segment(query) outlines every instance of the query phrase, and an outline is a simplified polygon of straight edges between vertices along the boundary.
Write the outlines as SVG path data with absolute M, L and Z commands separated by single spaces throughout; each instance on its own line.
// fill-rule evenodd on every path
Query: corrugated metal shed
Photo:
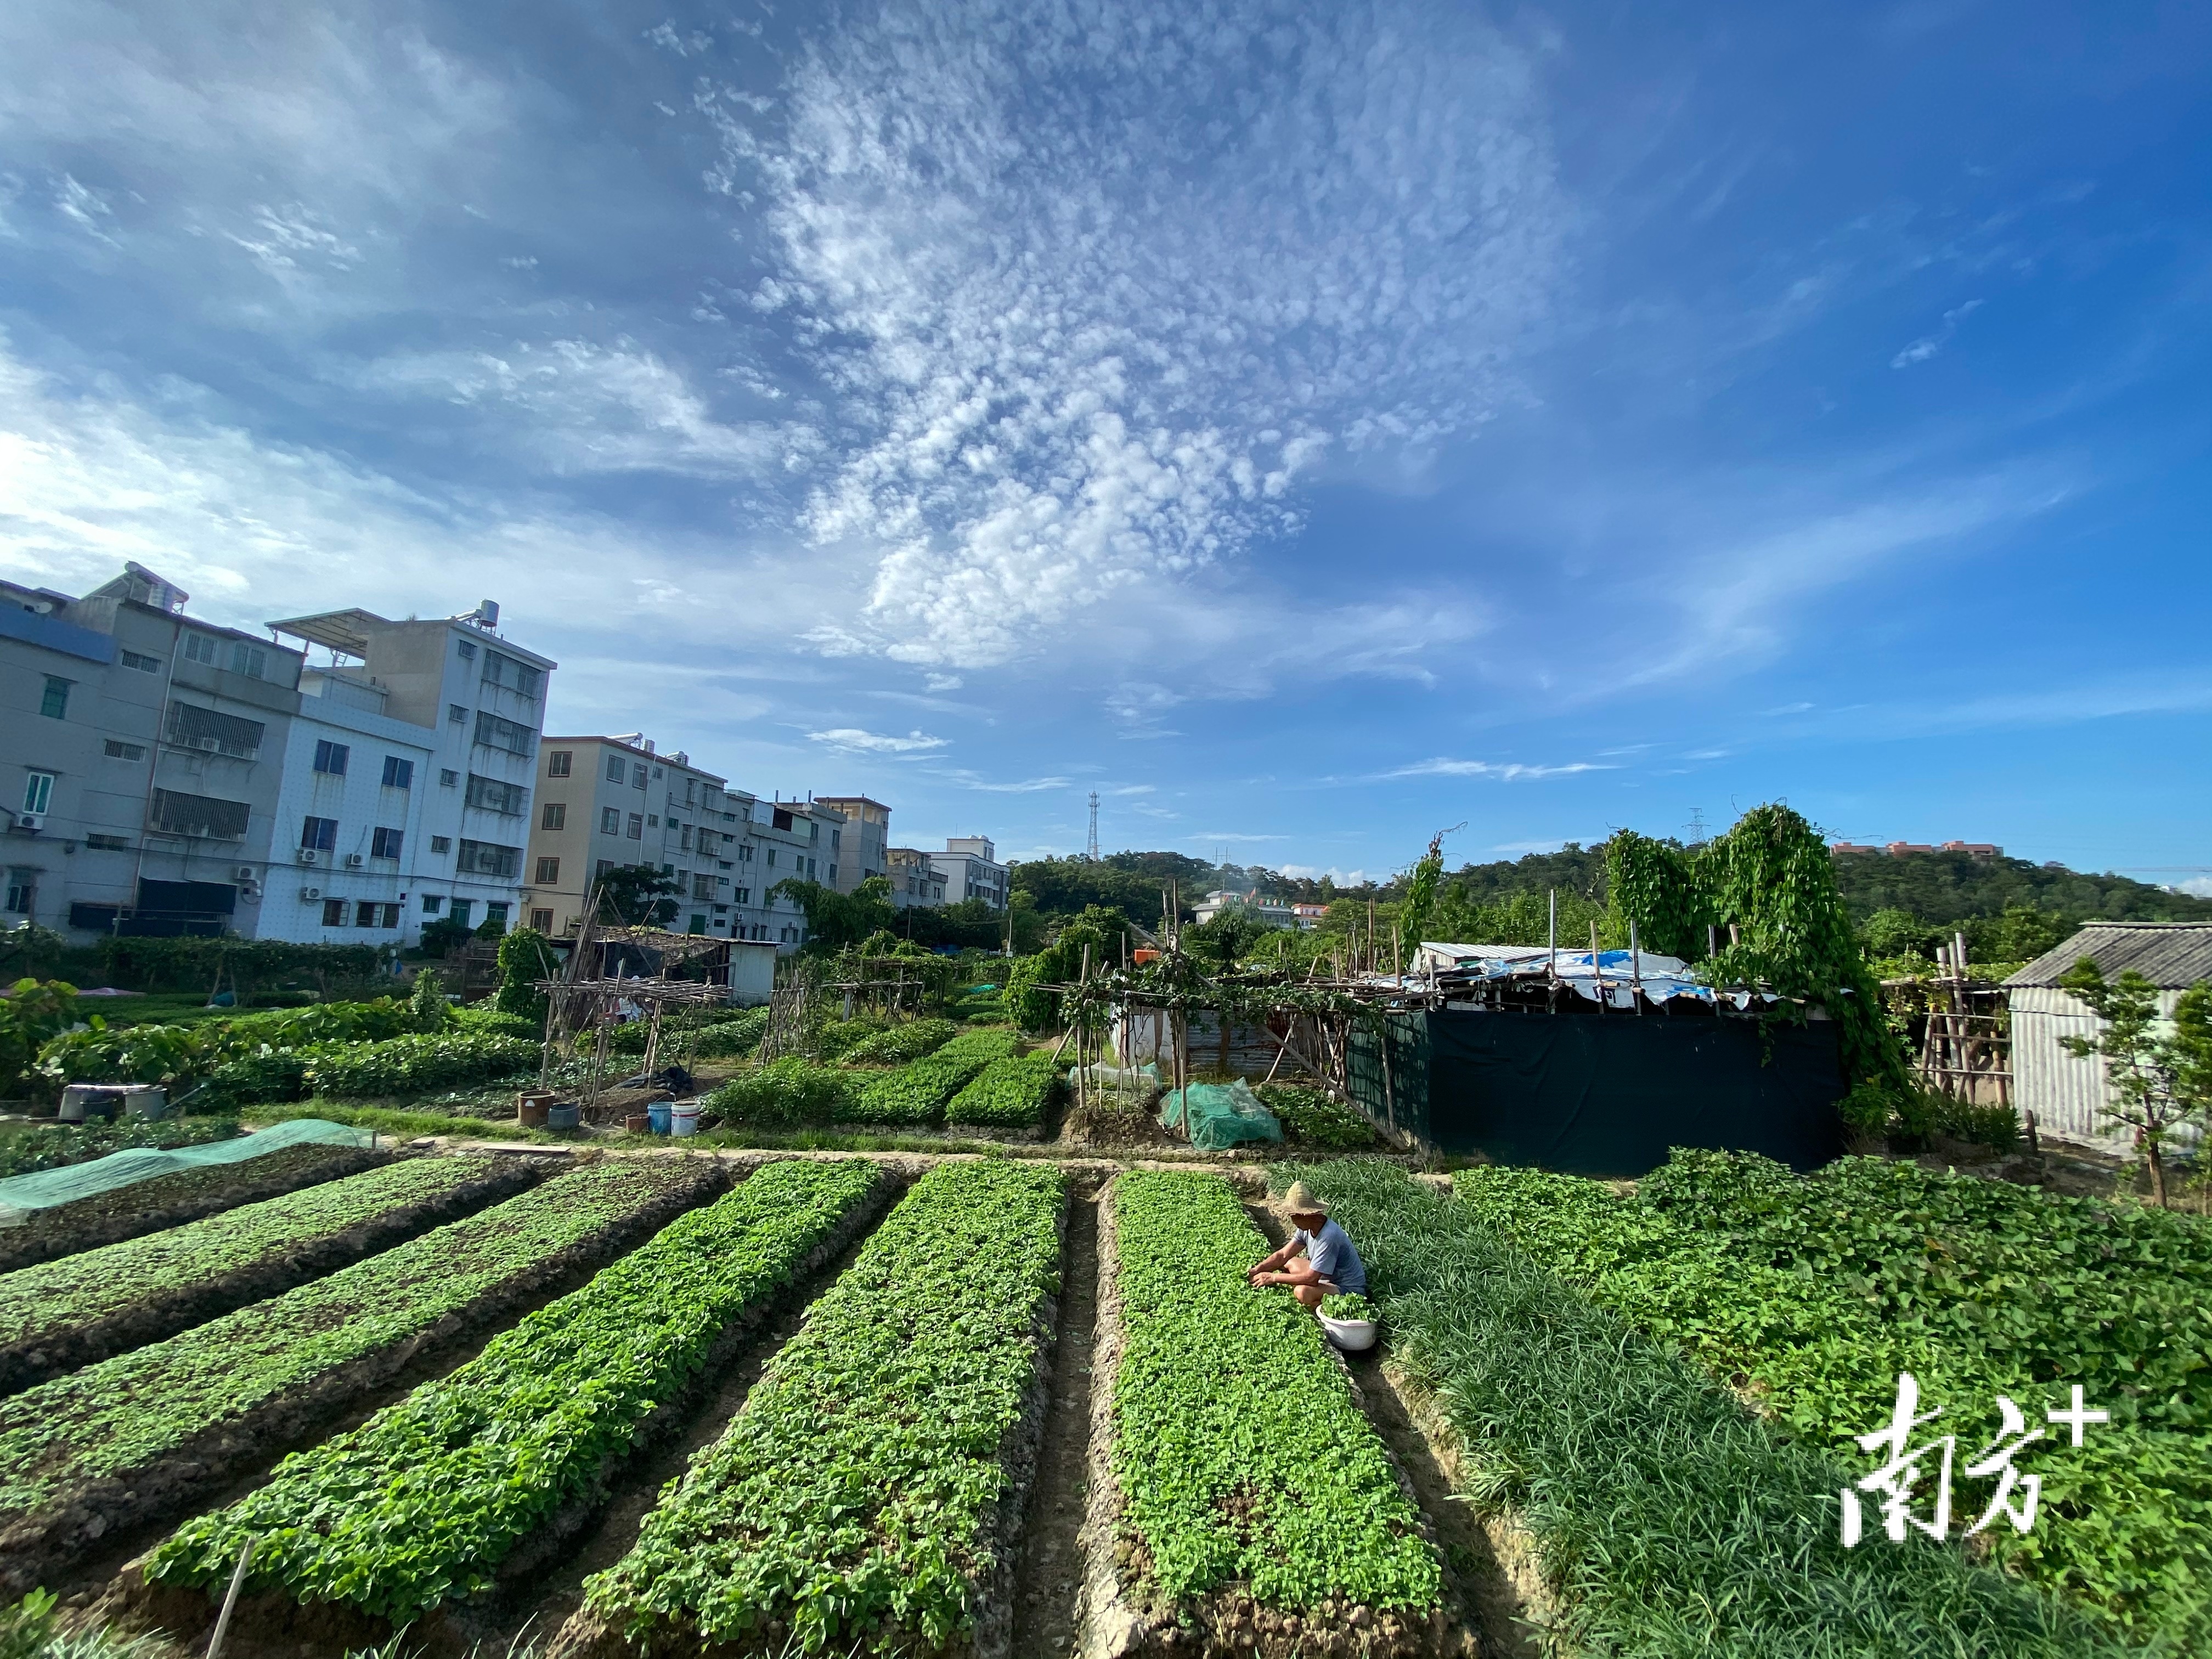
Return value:
M 2184 989 L 2200 981 L 2212 981 L 2212 923 L 2106 922 L 2089 924 L 2059 947 L 2027 964 L 2005 981 L 2011 1022 L 2011 1046 L 2015 1104 L 2023 1114 L 2032 1112 L 2040 1131 L 2124 1154 L 2132 1148 L 2132 1133 L 2100 1113 L 2109 1091 L 2102 1058 L 2076 1058 L 2060 1045 L 2060 1037 L 2094 1037 L 2099 1024 L 2085 1006 L 2057 986 L 2057 981 L 2085 955 L 2094 959 L 2109 981 L 2131 969 L 2160 987 L 2159 1012 L 2170 1018 Z M 2185 1147 L 2198 1138 L 2193 1129 L 2175 1136 L 2174 1146 Z
M 2008 987 L 2053 987 L 2085 955 L 2094 960 L 2108 981 L 2131 969 L 2162 989 L 2183 989 L 2200 981 L 2212 981 L 2212 922 L 2118 921 L 2090 923 L 2061 945 L 2024 966 L 2003 982 Z

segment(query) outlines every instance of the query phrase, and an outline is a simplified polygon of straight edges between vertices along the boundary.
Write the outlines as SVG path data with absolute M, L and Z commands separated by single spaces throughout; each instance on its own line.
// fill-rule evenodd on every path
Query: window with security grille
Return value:
M 512 879 L 518 873 L 522 851 L 521 848 L 484 842 L 462 837 L 459 843 L 455 866 L 457 872 Z
M 168 711 L 165 740 L 175 746 L 210 750 L 236 758 L 255 759 L 266 731 L 264 724 L 194 704 L 173 702 Z
M 110 738 L 104 741 L 103 748 L 106 757 L 130 761 L 138 761 L 145 758 L 146 751 L 144 745 Z
M 469 778 L 465 799 L 466 805 L 505 816 L 520 816 L 526 811 L 529 791 L 526 786 L 471 774 Z
M 526 756 L 532 753 L 537 739 L 534 728 L 479 709 L 477 715 L 474 741 L 479 745 Z
M 216 642 L 210 637 L 202 635 L 188 633 L 184 637 L 184 653 L 188 661 L 212 665 L 216 662 L 217 653 Z
M 229 665 L 231 671 L 248 678 L 260 679 L 265 677 L 266 652 L 240 641 L 233 641 L 230 651 Z
M 715 891 L 715 878 L 710 874 L 696 874 L 693 877 L 692 888 L 692 897 L 697 901 L 712 901 Z
M 125 650 L 120 653 L 121 665 L 126 668 L 149 673 L 158 672 L 162 665 L 160 658 Z
M 514 691 L 525 697 L 534 700 L 538 696 L 543 680 L 543 672 L 536 667 L 496 652 L 485 653 L 482 678 L 483 683 Z
M 150 828 L 163 833 L 229 840 L 242 839 L 246 833 L 250 814 L 249 804 L 156 788 L 149 813 Z

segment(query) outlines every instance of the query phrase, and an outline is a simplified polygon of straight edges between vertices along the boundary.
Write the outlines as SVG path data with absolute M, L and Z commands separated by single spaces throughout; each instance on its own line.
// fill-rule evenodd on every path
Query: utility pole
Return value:
M 1098 826 L 1099 795 L 1094 789 L 1088 794 L 1089 818 L 1086 858 L 1090 861 L 1096 864 L 1100 859 Z
M 1692 847 L 1702 847 L 1708 839 L 1701 807 L 1693 807 L 1692 822 L 1685 827 L 1688 845 Z

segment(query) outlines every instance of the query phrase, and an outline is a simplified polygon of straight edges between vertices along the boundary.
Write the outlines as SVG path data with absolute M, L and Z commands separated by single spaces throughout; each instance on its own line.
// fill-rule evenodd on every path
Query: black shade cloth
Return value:
M 1496 1161 L 1590 1176 L 1637 1177 L 1664 1163 L 1671 1146 L 1758 1152 L 1804 1171 L 1831 1160 L 1844 1149 L 1837 1103 L 1844 1091 L 1833 1023 L 1790 1024 L 1746 1018 L 1442 1012 L 1389 1015 L 1380 1035 L 1355 1029 L 1349 1070 L 1353 1100 L 1371 1115 L 1450 1153 L 1481 1152 Z

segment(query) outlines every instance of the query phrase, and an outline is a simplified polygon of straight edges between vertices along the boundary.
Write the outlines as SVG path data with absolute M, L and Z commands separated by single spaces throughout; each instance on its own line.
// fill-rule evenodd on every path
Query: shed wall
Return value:
M 2100 1027 L 2095 1016 L 2069 993 L 2052 988 L 2014 987 L 2008 991 L 2014 1097 L 2021 1113 L 2033 1112 L 2039 1133 L 2056 1134 L 2068 1139 L 2124 1155 L 2133 1151 L 2133 1131 L 2100 1115 L 2112 1097 L 2102 1057 L 2077 1058 L 2060 1045 L 2062 1037 L 2094 1037 Z M 2172 988 L 2160 993 L 2159 1011 L 2162 1018 L 2171 1018 L 2182 992 Z M 2194 1145 L 2198 1136 L 2192 1127 L 2174 1139 L 2177 1147 Z

